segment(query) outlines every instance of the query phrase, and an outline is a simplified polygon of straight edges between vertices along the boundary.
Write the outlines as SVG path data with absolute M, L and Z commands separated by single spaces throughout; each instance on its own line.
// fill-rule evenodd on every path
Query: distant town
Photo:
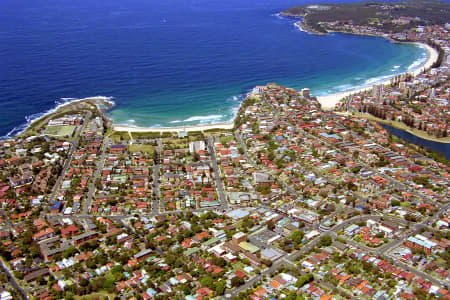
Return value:
M 233 129 L 212 129 L 187 132 L 181 127 L 159 132 L 116 131 L 104 113 L 112 104 L 102 99 L 89 99 L 71 103 L 36 121 L 22 134 L 0 142 L 0 299 L 299 299 L 450 299 L 450 259 L 449 160 L 393 135 L 382 126 L 386 124 L 434 141 L 449 142 L 449 62 L 450 24 L 409 27 L 401 32 L 384 33 L 373 27 L 334 22 L 320 24 L 331 31 L 381 35 L 392 38 L 425 41 L 440 51 L 439 63 L 417 76 L 406 74 L 392 79 L 389 85 L 378 85 L 345 97 L 334 110 L 324 110 L 307 87 L 299 91 L 272 83 L 253 88 L 237 112 Z M 397 18 L 396 25 L 413 21 L 406 16 Z

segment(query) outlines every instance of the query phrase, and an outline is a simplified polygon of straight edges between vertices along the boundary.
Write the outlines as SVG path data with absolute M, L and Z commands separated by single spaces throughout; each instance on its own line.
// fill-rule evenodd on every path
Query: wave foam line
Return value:
M 303 29 L 301 25 L 300 26 L 301 22 L 295 22 L 294 25 L 299 31 L 304 32 L 310 34 L 311 34 L 311 33 Z
M 412 71 L 412 70 L 416 69 L 425 63 L 427 59 L 426 55 L 425 57 L 420 58 L 416 60 L 409 66 L 407 67 L 408 71 Z

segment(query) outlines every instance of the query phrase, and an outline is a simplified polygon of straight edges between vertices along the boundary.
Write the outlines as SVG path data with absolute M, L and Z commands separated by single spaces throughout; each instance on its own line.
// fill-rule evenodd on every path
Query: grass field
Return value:
M 128 133 L 126 132 L 120 132 L 114 131 L 110 136 L 111 139 L 116 143 L 123 141 L 128 141 L 130 138 Z
M 162 137 L 160 132 L 131 132 L 133 139 L 137 140 L 138 139 L 153 139 Z
M 232 136 L 222 137 L 220 138 L 220 142 L 223 144 L 229 144 L 234 138 L 234 136 L 230 135 Z
M 46 131 L 45 129 L 45 134 L 55 136 L 72 136 L 75 130 L 76 126 L 53 126 L 51 127 L 47 127 Z
M 146 144 L 131 144 L 133 145 L 129 145 L 128 148 L 129 152 L 133 153 L 136 152 L 140 152 L 144 153 L 153 154 L 154 152 L 154 146 Z

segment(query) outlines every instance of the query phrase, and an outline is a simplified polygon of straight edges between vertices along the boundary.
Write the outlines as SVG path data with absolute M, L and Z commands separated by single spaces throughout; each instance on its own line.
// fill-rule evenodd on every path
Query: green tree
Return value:
M 323 246 L 330 246 L 332 243 L 332 239 L 329 235 L 325 235 L 320 238 L 320 245 Z
M 244 279 L 237 276 L 236 276 L 232 278 L 231 281 L 232 286 L 235 287 L 239 286 L 245 283 Z
M 396 206 L 400 206 L 400 201 L 396 200 L 392 200 L 391 202 L 391 206 L 395 207 Z
M 200 281 L 200 283 L 204 286 L 212 287 L 213 285 L 213 279 L 211 277 L 207 276 L 205 277 L 203 277 Z
M 314 280 L 314 278 L 312 274 L 306 274 L 308 275 L 304 275 L 300 276 L 295 284 L 296 287 L 299 288 L 303 287 L 305 284 L 310 282 Z
M 226 283 L 224 281 L 220 281 L 215 283 L 215 291 L 217 295 L 223 295 L 225 291 L 226 287 Z
M 304 236 L 304 232 L 299 230 L 297 230 L 293 232 L 290 236 L 291 239 L 294 243 L 299 244 L 302 242 Z
M 74 256 L 77 252 L 78 254 L 78 250 L 73 246 L 71 246 L 62 253 L 62 257 L 67 259 L 68 258 Z
M 108 289 L 112 288 L 113 286 L 114 288 L 114 283 L 115 283 L 113 279 L 108 279 L 104 282 L 103 287 L 103 288 Z
M 267 228 L 272 231 L 275 229 L 275 224 L 271 219 L 268 223 L 267 221 Z

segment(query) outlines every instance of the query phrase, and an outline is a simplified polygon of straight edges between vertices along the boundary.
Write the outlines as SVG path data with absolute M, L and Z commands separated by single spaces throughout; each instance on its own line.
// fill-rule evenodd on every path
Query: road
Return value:
M 236 130 L 234 134 L 236 138 L 244 152 L 244 156 L 249 163 L 256 169 L 260 170 L 260 171 L 264 172 L 266 171 L 256 164 L 256 162 L 251 159 L 248 153 L 246 145 L 242 139 L 242 137 L 240 134 L 239 130 Z M 282 185 L 287 192 L 293 195 L 297 196 L 297 198 L 301 198 L 304 197 L 295 190 L 289 186 L 284 182 L 275 177 L 276 182 L 280 185 Z
M 109 138 L 105 138 L 102 145 L 101 150 L 101 155 L 97 163 L 96 169 L 92 178 L 91 179 L 90 183 L 87 197 L 83 204 L 82 214 L 84 215 L 87 214 L 91 207 L 93 198 L 94 198 L 96 190 L 96 181 L 100 176 L 103 169 L 106 157 L 107 149 L 110 145 L 111 144 L 111 140 Z
M 371 171 L 375 174 L 386 180 L 390 185 L 409 192 L 420 199 L 425 200 L 425 201 L 434 205 L 441 209 L 443 206 L 436 201 L 430 198 L 425 194 L 420 194 L 415 190 L 394 178 L 382 173 L 363 162 L 358 159 L 358 164 L 362 165 L 366 169 Z M 335 150 L 344 157 L 349 157 L 348 152 L 345 151 L 318 136 L 313 135 L 308 132 L 301 130 L 304 135 L 310 138 L 314 139 L 318 139 L 326 145 Z M 280 114 L 276 107 L 275 107 L 269 102 L 268 102 L 263 93 L 262 98 L 265 103 L 276 115 Z M 366 200 L 366 199 L 357 196 L 360 201 L 360 205 L 364 205 Z M 335 184 L 337 184 L 326 176 L 322 176 L 328 181 Z M 413 161 L 408 161 L 414 166 L 416 165 Z M 277 121 L 279 117 L 274 116 L 275 121 Z M 368 143 L 373 143 L 369 138 Z M 390 151 L 390 150 L 383 147 L 386 151 Z M 295 127 L 295 123 L 291 125 Z M 246 148 L 243 150 L 246 151 Z
M 220 203 L 219 209 L 227 209 L 228 207 L 228 203 L 226 195 L 224 189 L 224 187 L 222 179 L 221 172 L 218 166 L 215 152 L 214 148 L 213 139 L 210 135 L 207 139 L 208 147 L 208 152 L 209 150 L 212 165 L 215 176 L 216 184 L 217 189 Z
M 276 271 L 281 267 L 286 265 L 290 267 L 297 266 L 292 262 L 298 257 L 311 249 L 316 246 L 320 239 L 321 238 L 317 237 L 307 244 L 300 249 L 290 254 L 279 259 L 273 263 L 271 267 L 263 271 L 262 273 L 251 278 L 243 285 L 240 286 L 227 293 L 231 297 L 236 296 L 240 293 L 253 286 L 253 284 L 258 282 L 264 278 L 265 276 L 270 275 Z
M 3 209 L 0 208 L 0 214 L 5 221 L 6 221 L 8 225 L 8 229 L 14 230 L 12 229 L 14 229 L 14 225 L 13 224 L 10 220 L 5 213 Z
M 80 139 L 80 135 L 81 133 L 89 122 L 92 114 L 89 110 L 86 114 L 82 127 L 77 130 L 76 135 L 74 139 L 71 144 L 72 144 L 72 146 L 69 152 L 69 154 L 64 164 L 59 177 L 57 179 L 49 198 L 49 203 L 53 202 L 55 199 L 59 190 L 61 184 L 65 177 L 65 174 L 71 163 L 75 150 L 77 150 Z
M 3 272 L 7 274 L 9 280 L 11 285 L 19 292 L 23 299 L 28 300 L 27 292 L 22 288 L 19 285 L 16 281 L 12 274 L 10 272 L 8 268 L 4 265 L 2 260 L 0 258 L 0 267 L 3 271 Z
M 230 296 L 234 296 L 245 290 L 264 278 L 266 275 L 270 275 L 283 266 L 296 267 L 295 261 L 301 255 L 305 254 L 318 244 L 321 236 L 328 235 L 336 238 L 338 231 L 344 229 L 347 225 L 371 219 L 376 220 L 384 219 L 400 223 L 406 226 L 409 223 L 401 219 L 384 216 L 370 215 L 360 215 L 347 220 L 341 223 L 329 230 L 321 230 L 320 235 L 309 242 L 300 249 L 275 261 L 271 267 L 263 271 L 262 273 L 251 278 L 243 285 L 230 291 Z M 410 272 L 435 284 L 444 285 L 441 281 L 434 278 L 410 266 L 408 266 L 391 257 L 389 253 L 392 249 L 402 244 L 407 236 L 394 240 L 378 248 L 371 248 L 346 238 L 348 244 L 364 250 L 377 256 L 385 256 L 390 258 L 392 264 Z M 150 216 L 182 213 L 190 210 L 184 210 L 168 212 L 161 212 L 160 193 L 160 183 L 161 157 L 163 153 L 163 149 L 162 140 L 158 138 L 157 143 L 155 164 L 153 168 L 153 194 L 152 209 L 150 214 L 141 214 Z M 220 204 L 220 209 L 227 209 L 229 206 L 225 192 L 220 169 L 218 165 L 212 137 L 210 135 L 207 139 L 208 148 L 215 177 Z M 102 146 L 102 158 L 98 163 L 94 178 L 89 189 L 88 201 L 86 201 L 83 210 L 82 215 L 72 217 L 76 218 L 89 218 L 88 211 L 91 204 L 93 195 L 95 191 L 95 180 L 103 168 L 106 142 Z M 73 142 L 73 146 L 66 161 L 62 172 L 54 187 L 59 187 L 64 176 L 66 170 L 72 159 L 73 154 L 79 142 L 80 129 L 77 133 Z M 246 145 L 242 139 L 240 133 L 237 129 L 234 133 L 244 152 L 244 157 L 257 169 L 263 170 L 249 155 Z M 385 178 L 391 183 L 404 189 L 408 189 L 408 187 L 394 179 L 378 172 L 365 164 L 360 163 L 365 167 L 381 177 Z M 285 188 L 290 194 L 301 196 L 285 182 L 275 178 L 277 182 Z M 432 219 L 428 218 L 421 223 L 414 224 L 415 231 L 417 231 Z M 318 176 L 324 178 L 335 185 L 339 185 L 334 180 L 317 172 Z M 118 215 L 112 215 L 109 217 L 121 220 L 130 216 Z M 338 152 L 345 156 L 348 154 L 339 148 Z M 317 139 L 317 137 L 305 132 L 306 137 L 307 136 Z M 53 200 L 57 192 L 57 188 L 52 193 Z M 269 107 L 274 107 L 263 97 Z M 366 198 L 358 197 L 361 201 L 365 202 Z M 320 282 L 326 286 L 330 283 Z M 191 211 L 205 211 L 206 209 Z M 377 192 L 377 195 L 384 192 Z M 322 141 L 326 144 L 330 143 Z M 335 287 L 331 285 L 331 289 Z M 316 172 L 309 170 L 309 172 Z
M 160 214 L 160 199 L 161 201 L 160 192 L 160 182 L 159 178 L 160 176 L 161 162 L 161 158 L 163 153 L 163 149 L 162 140 L 158 138 L 157 143 L 155 158 L 155 164 L 153 168 L 153 193 L 152 208 L 151 206 L 152 211 L 152 215 L 156 215 Z
M 251 278 L 243 285 L 232 290 L 227 293 L 230 297 L 235 296 L 253 286 L 253 284 L 263 279 L 267 275 L 271 274 L 281 267 L 286 265 L 291 266 L 296 266 L 293 262 L 301 255 L 309 251 L 319 243 L 321 236 L 329 235 L 335 238 L 337 237 L 337 232 L 347 226 L 361 221 L 365 221 L 370 219 L 375 220 L 381 220 L 381 218 L 386 220 L 393 221 L 404 224 L 408 222 L 402 219 L 383 216 L 361 215 L 348 219 L 329 230 L 321 232 L 319 236 L 313 239 L 299 250 L 295 251 L 290 254 L 283 257 L 278 260 L 269 268 L 260 274 Z M 401 244 L 403 240 L 395 240 L 388 244 L 385 249 L 381 248 L 371 248 L 346 238 L 347 243 L 357 248 L 363 249 L 369 253 L 379 256 L 385 255 L 391 258 L 393 264 L 400 268 L 408 271 L 435 284 L 442 286 L 446 286 L 443 282 L 434 278 L 427 274 L 419 271 L 396 260 L 387 255 L 385 251 L 396 245 Z M 325 282 L 321 282 L 326 286 L 330 283 Z M 335 286 L 331 286 L 332 290 Z

